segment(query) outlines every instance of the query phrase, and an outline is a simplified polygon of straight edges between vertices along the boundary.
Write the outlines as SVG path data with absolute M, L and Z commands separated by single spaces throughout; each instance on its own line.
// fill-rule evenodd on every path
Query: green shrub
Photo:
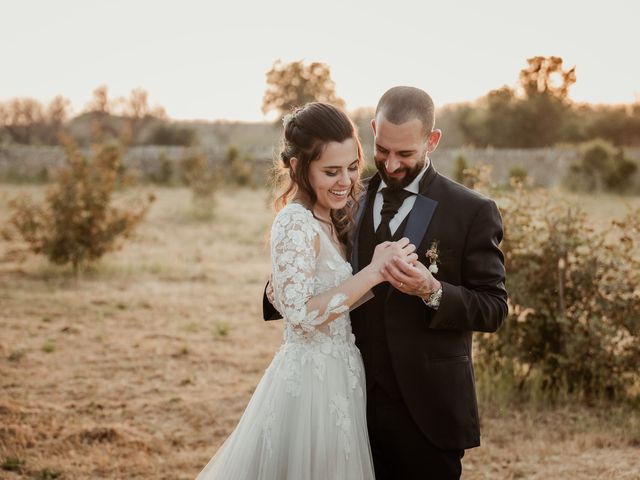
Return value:
M 192 201 L 196 218 L 205 220 L 209 219 L 213 216 L 215 205 L 215 193 L 219 183 L 219 176 L 218 172 L 209 167 L 205 157 L 201 154 L 195 154 L 180 159 L 181 177 L 182 181 L 192 190 Z
M 482 190 L 489 188 L 490 184 L 490 178 L 493 166 L 485 164 L 477 164 L 465 168 L 462 175 L 462 181 L 461 183 L 471 189 Z
M 528 398 L 535 394 L 542 394 L 547 399 L 567 397 L 589 401 L 600 398 L 617 399 L 628 397 L 640 381 L 638 367 L 640 361 L 640 209 L 630 212 L 626 218 L 612 222 L 608 228 L 596 229 L 582 211 L 542 191 L 531 192 L 520 189 L 507 194 L 501 201 L 505 232 L 502 248 L 505 256 L 510 307 L 507 321 L 497 333 L 477 336 L 479 376 L 513 379 L 517 391 Z
M 54 480 L 62 477 L 62 472 L 54 469 L 45 468 L 36 473 L 34 480 Z
M 459 183 L 464 183 L 464 172 L 469 166 L 467 161 L 465 157 L 461 154 L 456 157 L 454 162 L 453 177 L 454 180 Z
M 232 182 L 239 186 L 249 186 L 254 187 L 254 169 L 253 160 L 250 155 L 241 156 L 239 150 L 233 145 L 228 148 L 225 157 L 227 166 Z
M 25 354 L 25 350 L 21 349 L 19 349 L 11 352 L 7 358 L 10 362 L 17 362 L 24 358 Z
M 225 322 L 221 322 L 216 325 L 215 330 L 215 334 L 219 337 L 226 337 L 228 336 L 230 332 L 230 328 L 229 324 Z
M 456 182 L 460 183 L 469 188 L 479 190 L 487 190 L 490 186 L 490 178 L 492 169 L 492 165 L 477 163 L 479 164 L 469 165 L 466 159 L 463 155 L 458 155 L 455 160 L 453 174 L 452 172 L 453 178 Z
M 165 123 L 161 123 L 154 128 L 144 142 L 145 144 L 169 146 L 173 145 L 180 146 L 191 146 L 195 144 L 197 140 L 197 134 L 193 129 Z
M 25 464 L 25 460 L 15 456 L 11 456 L 5 458 L 5 459 L 0 466 L 3 470 L 7 471 L 20 472 L 22 471 Z
M 119 239 L 130 235 L 135 227 L 144 217 L 154 196 L 144 201 L 138 201 L 135 207 L 127 209 L 113 207 L 112 198 L 117 181 L 121 156 L 120 148 L 116 145 L 103 145 L 95 148 L 92 159 L 83 157 L 72 142 L 66 141 L 66 167 L 58 171 L 56 184 L 48 190 L 44 203 L 37 204 L 28 196 L 22 196 L 11 200 L 12 215 L 9 222 L 21 235 L 33 252 L 46 255 L 51 262 L 58 264 L 72 263 L 76 276 L 82 267 L 117 247 Z
M 154 171 L 149 175 L 149 179 L 153 182 L 163 185 L 168 185 L 172 183 L 174 179 L 174 165 L 170 158 L 168 158 L 164 152 L 160 154 L 158 160 L 159 164 L 159 168 L 155 171 Z
M 522 165 L 517 165 L 510 168 L 508 175 L 510 183 L 523 183 L 527 180 L 528 176 L 528 172 Z
M 206 159 L 201 155 L 188 155 L 181 158 L 179 162 L 180 182 L 187 186 L 191 186 L 203 173 L 207 169 Z
M 637 163 L 626 157 L 623 149 L 613 147 L 610 143 L 600 140 L 596 140 L 583 144 L 580 150 L 580 158 L 571 164 L 564 184 L 571 190 L 588 191 L 606 191 L 625 192 L 633 183 L 633 178 L 638 168 Z
M 47 341 L 42 345 L 41 350 L 46 353 L 51 353 L 55 351 L 56 349 L 56 347 L 54 343 L 50 341 Z

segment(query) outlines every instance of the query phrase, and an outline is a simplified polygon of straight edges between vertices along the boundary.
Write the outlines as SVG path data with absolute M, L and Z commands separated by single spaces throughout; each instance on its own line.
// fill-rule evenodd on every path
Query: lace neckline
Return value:
M 325 237 L 325 238 L 331 246 L 334 252 L 343 262 L 348 263 L 347 259 L 343 255 L 338 247 L 334 243 L 320 223 L 320 222 L 314 215 L 312 211 L 302 204 L 298 202 L 294 201 L 289 204 L 292 205 L 297 205 L 306 211 L 310 216 L 316 223 L 319 229 Z
M 325 236 L 325 238 L 331 246 L 336 254 L 345 262 L 347 262 L 346 258 L 342 254 L 340 249 L 338 248 L 322 226 L 323 225 L 318 225 L 321 231 Z M 320 223 L 314 216 L 314 220 L 319 224 Z

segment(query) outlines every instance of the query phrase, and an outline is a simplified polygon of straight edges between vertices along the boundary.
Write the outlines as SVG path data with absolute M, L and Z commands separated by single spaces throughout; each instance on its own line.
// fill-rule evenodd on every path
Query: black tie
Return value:
M 381 221 L 376 231 L 376 236 L 379 243 L 391 240 L 392 236 L 389 225 L 390 220 L 394 217 L 406 198 L 414 194 L 403 189 L 387 187 L 381 190 L 383 197 L 383 204 L 381 212 Z

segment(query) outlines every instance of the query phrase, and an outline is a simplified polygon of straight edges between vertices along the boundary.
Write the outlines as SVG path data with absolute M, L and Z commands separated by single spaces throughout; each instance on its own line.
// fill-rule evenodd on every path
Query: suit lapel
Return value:
M 438 202 L 426 195 L 431 184 L 436 177 L 437 173 L 431 161 L 430 164 L 420 182 L 419 188 L 419 192 L 416 196 L 415 203 L 409 215 L 406 227 L 405 228 L 404 235 L 418 248 L 422 242 L 437 206 Z
M 380 183 L 380 177 L 377 173 L 369 179 L 365 190 L 361 195 L 358 201 L 359 202 L 353 234 L 352 249 L 350 260 L 352 267 L 353 275 L 359 271 L 358 251 L 359 234 L 364 216 L 368 206 L 368 203 L 374 201 L 375 194 Z
M 426 194 L 430 185 L 437 175 L 432 161 L 420 182 L 419 192 L 416 196 L 414 205 L 409 215 L 403 236 L 408 238 L 413 245 L 418 249 L 422 242 L 429 226 L 438 204 L 438 201 L 429 198 Z M 396 289 L 390 286 L 388 293 L 389 296 Z
M 437 173 L 431 161 L 421 181 L 414 205 L 410 213 L 405 227 L 404 236 L 409 238 L 410 242 L 418 248 L 422 242 L 438 204 L 436 200 L 429 198 L 426 194 L 433 180 L 437 177 Z M 358 243 L 360 230 L 363 218 L 369 202 L 374 201 L 377 190 L 380 184 L 380 177 L 377 172 L 369 181 L 366 187 L 366 191 L 361 195 L 355 225 L 350 262 L 352 266 L 352 270 L 354 274 L 359 271 L 358 252 Z
M 416 197 L 415 203 L 409 215 L 408 221 L 405 228 L 404 234 L 417 249 L 421 244 L 437 206 L 438 202 L 420 194 L 419 193 Z

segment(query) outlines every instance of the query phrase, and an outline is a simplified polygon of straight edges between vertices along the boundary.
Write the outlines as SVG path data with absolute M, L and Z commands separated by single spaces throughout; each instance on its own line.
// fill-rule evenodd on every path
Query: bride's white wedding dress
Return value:
M 236 428 L 199 475 L 198 480 L 343 480 L 374 479 L 367 429 L 364 369 L 360 353 L 355 344 L 344 294 L 335 294 L 324 311 L 306 311 L 307 300 L 339 285 L 352 275 L 351 266 L 341 255 L 310 211 L 298 203 L 291 203 L 282 209 L 274 219 L 271 235 L 272 281 L 276 306 L 284 319 L 284 340 L 256 389 Z M 340 314 L 336 319 L 321 327 L 330 314 Z

